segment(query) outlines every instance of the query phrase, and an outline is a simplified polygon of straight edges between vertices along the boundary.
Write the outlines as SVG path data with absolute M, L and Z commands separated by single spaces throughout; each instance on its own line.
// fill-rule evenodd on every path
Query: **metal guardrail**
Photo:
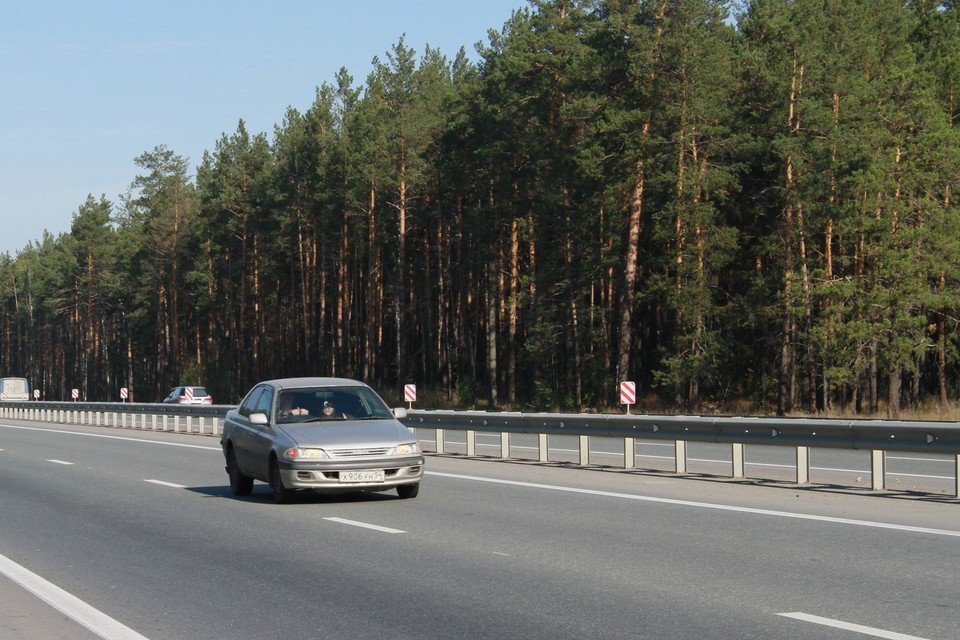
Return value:
M 233 405 L 190 405 L 180 404 L 60 402 L 30 401 L 26 402 L 0 402 L 0 418 L 17 419 L 32 421 L 162 431 L 168 431 L 206 435 L 220 435 L 224 416 Z
M 686 443 L 691 442 L 719 443 L 731 445 L 732 478 L 745 478 L 744 445 L 788 446 L 796 449 L 796 483 L 810 483 L 810 448 L 866 450 L 871 452 L 871 487 L 878 491 L 886 489 L 886 453 L 890 451 L 954 455 L 954 495 L 960 498 L 960 424 L 948 422 L 738 417 L 668 416 L 601 414 L 507 413 L 431 411 L 410 410 L 404 422 L 408 427 L 436 429 L 436 452 L 445 452 L 444 430 L 466 431 L 466 452 L 468 456 L 476 455 L 476 432 L 501 433 L 501 458 L 510 458 L 510 433 L 539 435 L 538 462 L 549 462 L 549 435 L 579 436 L 579 461 L 582 466 L 589 465 L 589 437 L 623 438 L 624 469 L 635 468 L 635 440 L 673 441 L 675 445 L 675 473 L 687 473 Z
M 744 445 L 788 446 L 796 449 L 796 483 L 810 483 L 810 448 L 827 448 L 871 451 L 872 489 L 885 490 L 885 454 L 891 451 L 953 455 L 954 459 L 955 495 L 960 498 L 960 424 L 952 422 L 739 417 L 675 416 L 408 410 L 402 421 L 409 427 L 435 430 L 436 453 L 445 453 L 445 430 L 466 431 L 466 455 L 476 456 L 476 432 L 500 433 L 500 458 L 511 459 L 510 434 L 533 434 L 539 437 L 538 461 L 549 462 L 549 436 L 579 436 L 579 463 L 584 466 L 589 465 L 589 438 L 596 437 L 623 439 L 625 469 L 635 468 L 635 440 L 672 441 L 675 445 L 675 470 L 679 475 L 687 472 L 686 443 L 691 442 L 721 443 L 731 445 L 732 478 L 745 478 Z M 0 402 L 0 418 L 182 432 L 220 435 L 223 417 L 234 406 L 222 405 L 50 402 Z

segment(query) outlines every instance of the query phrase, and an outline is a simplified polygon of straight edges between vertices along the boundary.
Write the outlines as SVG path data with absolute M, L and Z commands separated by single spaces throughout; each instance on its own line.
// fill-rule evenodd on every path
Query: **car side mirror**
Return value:
M 398 407 L 393 409 L 393 413 L 395 418 L 402 420 L 408 417 L 407 409 L 403 407 Z
M 268 424 L 268 418 L 266 414 L 262 412 L 256 412 L 249 415 L 249 421 L 251 425 L 263 426 Z

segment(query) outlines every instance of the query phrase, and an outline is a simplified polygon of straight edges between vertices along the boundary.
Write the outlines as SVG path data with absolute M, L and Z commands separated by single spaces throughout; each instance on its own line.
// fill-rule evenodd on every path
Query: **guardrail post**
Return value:
M 960 498 L 960 454 L 955 456 L 955 467 L 954 471 L 955 481 L 955 497 Z
M 810 473 L 809 448 L 804 446 L 798 446 L 796 449 L 796 480 L 797 484 L 808 484 L 810 481 Z
M 582 466 L 589 466 L 590 462 L 590 453 L 589 449 L 590 445 L 590 437 L 582 434 L 579 438 L 579 464 Z
M 510 453 L 511 449 L 510 444 L 510 436 L 509 432 L 501 432 L 500 437 L 500 442 L 501 458 L 506 459 L 510 459 Z
M 541 463 L 549 462 L 549 439 L 548 434 L 538 434 L 538 461 Z
M 885 452 L 881 450 L 873 450 L 871 456 L 872 489 L 876 491 L 880 491 L 885 489 Z
M 466 455 L 471 457 L 476 455 L 476 430 L 466 430 Z
M 675 472 L 678 474 L 683 474 L 687 473 L 687 445 L 686 441 L 677 440 L 675 443 Z
M 635 447 L 635 438 L 624 438 L 624 469 L 634 469 L 636 456 Z
M 734 443 L 731 445 L 732 467 L 732 478 L 745 478 L 744 444 L 741 443 Z
M 445 453 L 445 437 L 443 429 L 436 429 L 435 432 L 435 453 L 441 454 Z

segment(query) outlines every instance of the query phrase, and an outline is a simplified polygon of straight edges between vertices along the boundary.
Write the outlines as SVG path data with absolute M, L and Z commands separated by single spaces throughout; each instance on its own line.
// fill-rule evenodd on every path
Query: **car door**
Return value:
M 251 391 L 240 405 L 231 428 L 233 432 L 232 439 L 238 465 L 245 474 L 260 479 L 265 479 L 267 475 L 269 452 L 273 441 L 271 424 L 253 424 L 250 419 L 252 414 L 263 413 L 269 416 L 273 398 L 273 390 L 267 386 L 260 386 Z

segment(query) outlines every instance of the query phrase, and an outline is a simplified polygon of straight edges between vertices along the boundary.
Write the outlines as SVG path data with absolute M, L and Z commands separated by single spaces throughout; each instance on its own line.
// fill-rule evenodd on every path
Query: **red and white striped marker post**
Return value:
M 632 381 L 624 381 L 620 383 L 620 403 L 627 406 L 626 413 L 630 414 L 630 406 L 636 403 L 636 384 Z
M 74 401 L 76 401 L 79 397 L 79 390 L 75 388 L 71 390 L 71 396 Z
M 194 395 L 192 387 L 186 387 L 184 391 L 185 391 L 185 394 L 186 402 L 191 402 L 194 396 Z
M 34 388 L 33 393 L 34 400 L 39 400 L 40 396 L 40 391 L 39 389 L 35 389 Z
M 128 398 L 128 389 L 124 387 L 120 389 L 120 394 L 121 402 L 125 402 Z
M 404 400 L 409 403 L 409 408 L 412 409 L 412 403 L 416 401 L 416 384 L 406 384 L 404 387 Z

